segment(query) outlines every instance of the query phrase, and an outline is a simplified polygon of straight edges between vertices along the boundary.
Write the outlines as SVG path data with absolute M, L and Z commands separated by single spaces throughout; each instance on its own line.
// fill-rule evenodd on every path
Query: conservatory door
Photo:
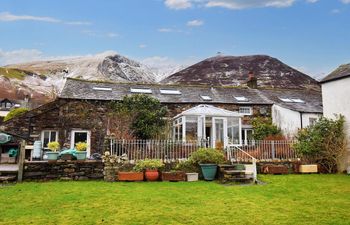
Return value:
M 221 148 L 225 148 L 227 145 L 227 118 L 213 117 L 212 124 L 212 147 L 220 149 Z

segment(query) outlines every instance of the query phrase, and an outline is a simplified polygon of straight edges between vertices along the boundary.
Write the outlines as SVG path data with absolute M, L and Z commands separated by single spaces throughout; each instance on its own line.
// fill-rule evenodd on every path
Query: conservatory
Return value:
M 190 109 L 189 109 L 174 117 L 173 126 L 173 136 L 174 140 L 183 141 L 196 141 L 201 142 L 205 141 L 210 147 L 217 148 L 223 148 L 234 145 L 241 145 L 242 134 L 241 133 L 241 115 L 237 112 L 230 111 L 209 105 L 199 105 Z

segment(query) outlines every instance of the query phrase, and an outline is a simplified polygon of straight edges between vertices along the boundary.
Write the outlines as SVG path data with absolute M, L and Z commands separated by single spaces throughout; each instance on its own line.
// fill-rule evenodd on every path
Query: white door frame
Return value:
M 89 130 L 82 130 L 76 129 L 71 131 L 71 149 L 75 148 L 74 143 L 75 139 L 74 141 L 75 133 L 79 132 L 80 133 L 87 133 L 87 150 L 86 148 L 87 153 L 87 157 L 90 157 L 91 147 L 91 131 Z
M 212 148 L 215 148 L 216 146 L 216 129 L 215 120 L 222 120 L 223 122 L 223 143 L 223 147 L 226 148 L 228 144 L 227 127 L 227 118 L 225 117 L 212 117 L 212 138 L 211 136 L 212 142 Z

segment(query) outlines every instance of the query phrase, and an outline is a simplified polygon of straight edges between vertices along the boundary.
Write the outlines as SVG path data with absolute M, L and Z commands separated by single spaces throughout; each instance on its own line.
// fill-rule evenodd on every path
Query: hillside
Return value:
M 316 80 L 303 73 L 298 71 L 276 59 L 265 55 L 254 55 L 250 56 L 219 56 L 206 59 L 174 74 L 161 81 L 162 83 L 171 84 L 177 83 L 180 84 L 186 84 L 232 86 L 244 86 L 247 81 L 249 72 L 253 72 L 257 78 L 259 87 L 276 88 L 307 88 L 319 90 L 319 85 Z

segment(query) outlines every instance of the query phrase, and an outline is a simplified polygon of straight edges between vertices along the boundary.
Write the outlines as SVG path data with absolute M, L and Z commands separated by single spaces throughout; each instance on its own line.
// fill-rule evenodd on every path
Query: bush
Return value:
M 344 126 L 345 120 L 343 116 L 339 116 L 338 118 L 334 120 L 325 118 L 324 117 L 320 119 L 312 126 L 306 128 L 299 131 L 296 137 L 298 141 L 294 146 L 297 152 L 302 156 L 303 160 L 309 163 L 318 163 L 324 167 L 329 173 L 335 172 L 344 153 L 346 148 L 346 143 L 345 139 Z
M 156 170 L 160 169 L 164 167 L 164 163 L 160 160 L 152 159 L 144 159 L 146 160 L 141 160 L 137 162 L 134 168 L 135 171 L 152 170 Z
M 220 151 L 215 149 L 209 148 L 202 148 L 191 154 L 189 160 L 192 162 L 196 164 L 207 164 L 205 163 L 211 164 L 209 163 L 218 164 L 223 163 L 225 160 L 224 154 Z
M 50 142 L 48 143 L 48 147 L 51 151 L 55 152 L 59 150 L 60 149 L 60 145 L 59 142 Z
M 280 129 L 275 125 L 272 122 L 271 118 L 265 118 L 260 117 L 253 119 L 252 123 L 254 132 L 253 135 L 254 139 L 257 140 L 263 140 L 266 138 L 273 139 L 273 137 L 280 137 L 282 133 Z
M 3 121 L 4 121 L 4 122 L 16 117 L 17 117 L 29 111 L 29 109 L 25 108 L 14 108 L 16 109 L 12 109 L 5 117 Z
M 178 163 L 175 168 L 175 170 L 180 171 L 182 171 L 186 173 L 192 173 L 194 172 L 199 173 L 200 171 L 199 167 L 197 166 L 199 165 L 194 164 L 193 161 L 189 160 L 185 161 L 183 161 Z
M 122 102 L 113 102 L 111 105 L 112 109 L 118 114 L 123 115 L 128 115 L 130 123 L 130 128 L 133 132 L 134 136 L 141 139 L 147 139 L 154 138 L 162 132 L 166 124 L 166 120 L 164 118 L 167 113 L 167 109 L 161 105 L 158 100 L 150 96 L 139 94 L 135 95 L 129 96 L 124 97 Z

